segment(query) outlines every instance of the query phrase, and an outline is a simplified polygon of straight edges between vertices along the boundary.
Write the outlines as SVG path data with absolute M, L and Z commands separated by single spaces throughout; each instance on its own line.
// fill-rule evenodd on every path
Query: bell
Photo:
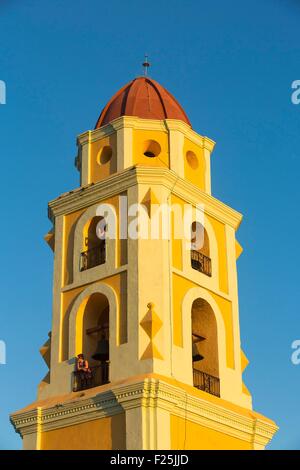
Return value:
M 93 359 L 99 361 L 107 361 L 109 358 L 109 341 L 103 337 L 98 341 L 96 352 L 95 350 L 95 352 L 92 356 Z
M 199 353 L 196 343 L 193 343 L 192 348 L 192 354 L 193 362 L 196 362 L 204 359 L 204 357 Z

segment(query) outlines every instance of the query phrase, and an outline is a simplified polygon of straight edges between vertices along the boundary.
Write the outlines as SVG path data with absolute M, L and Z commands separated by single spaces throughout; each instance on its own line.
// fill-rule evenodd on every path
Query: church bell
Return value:
M 196 343 L 193 343 L 192 348 L 192 354 L 193 362 L 196 362 L 204 359 L 204 356 L 203 356 L 199 353 L 198 348 Z
M 92 356 L 93 359 L 99 361 L 107 361 L 109 358 L 109 341 L 103 337 L 98 341 L 97 347 L 95 352 Z

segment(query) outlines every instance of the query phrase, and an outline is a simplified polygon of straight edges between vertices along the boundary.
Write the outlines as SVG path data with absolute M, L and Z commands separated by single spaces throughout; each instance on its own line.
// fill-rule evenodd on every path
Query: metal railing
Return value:
M 207 276 L 211 276 L 212 275 L 211 262 L 211 258 L 210 258 L 202 253 L 194 250 L 191 250 L 191 264 L 192 268 L 207 275 Z
M 194 387 L 216 396 L 220 398 L 220 379 L 204 372 L 200 371 L 196 369 L 193 369 L 193 381 Z
M 83 271 L 88 269 L 105 263 L 106 257 L 105 243 L 102 244 L 102 245 L 95 247 L 81 253 L 80 262 L 80 271 Z
M 102 364 L 95 366 L 90 367 L 91 373 L 78 370 L 79 371 L 74 371 L 73 376 L 73 391 L 75 392 L 91 388 L 109 383 L 109 362 L 103 362 Z

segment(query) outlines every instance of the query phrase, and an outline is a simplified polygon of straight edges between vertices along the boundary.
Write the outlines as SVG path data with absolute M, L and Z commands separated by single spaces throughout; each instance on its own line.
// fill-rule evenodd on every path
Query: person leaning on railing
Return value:
M 88 386 L 92 378 L 92 372 L 90 368 L 87 360 L 85 359 L 83 354 L 81 353 L 82 354 L 78 354 L 76 361 L 76 372 L 80 381 L 82 387 L 87 386 Z

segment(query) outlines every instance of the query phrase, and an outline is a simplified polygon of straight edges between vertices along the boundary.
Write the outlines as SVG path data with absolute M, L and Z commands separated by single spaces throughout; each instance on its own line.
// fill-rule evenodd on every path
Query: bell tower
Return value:
M 40 352 L 50 370 L 39 385 L 37 401 L 10 416 L 12 423 L 22 438 L 24 449 L 263 449 L 277 430 L 275 422 L 252 410 L 252 397 L 244 383 L 242 375 L 248 361 L 241 348 L 240 339 L 236 261 L 243 250 L 235 238 L 242 218 L 240 214 L 211 195 L 210 159 L 215 143 L 194 131 L 186 114 L 174 97 L 156 81 L 146 76 L 134 79 L 117 92 L 103 109 L 94 129 L 77 137 L 78 154 L 74 163 L 80 174 L 80 187 L 62 195 L 49 203 L 49 218 L 54 226 L 45 237 L 54 254 L 52 331 Z M 88 362 L 88 373 L 75 370 L 76 359 L 81 353 Z

